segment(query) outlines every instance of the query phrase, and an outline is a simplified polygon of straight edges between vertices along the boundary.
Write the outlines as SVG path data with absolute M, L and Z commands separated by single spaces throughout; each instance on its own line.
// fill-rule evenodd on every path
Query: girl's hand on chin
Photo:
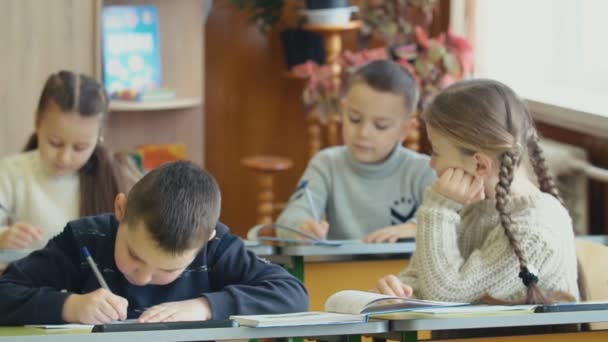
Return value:
M 438 179 L 433 186 L 433 190 L 442 195 L 464 205 L 472 204 L 481 200 L 485 199 L 484 184 L 483 178 L 472 175 L 459 168 L 449 168 Z

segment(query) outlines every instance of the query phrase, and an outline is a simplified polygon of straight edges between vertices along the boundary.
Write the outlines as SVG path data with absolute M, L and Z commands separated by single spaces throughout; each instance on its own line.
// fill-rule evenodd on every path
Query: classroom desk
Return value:
M 99 333 L 78 332 L 57 334 L 58 333 L 49 334 L 47 330 L 35 329 L 41 331 L 37 334 L 32 328 L 16 327 L 0 327 L 0 342 L 85 342 L 153 342 L 162 341 L 166 342 L 179 341 L 197 341 L 274 338 L 293 337 L 351 336 L 355 336 L 388 333 L 389 321 L 374 321 L 374 322 L 350 324 L 329 324 L 298 326 L 255 328 L 246 327 L 201 329 L 166 330 L 131 332 Z
M 257 255 L 262 257 L 275 255 L 275 247 L 261 244 L 263 243 L 257 241 L 253 241 L 243 240 L 245 247 L 249 250 L 253 252 Z M 0 263 L 8 263 L 26 256 L 34 250 L 0 250 Z
M 599 322 L 608 322 L 608 310 L 598 310 L 596 311 L 588 311 L 549 313 L 512 314 L 498 315 L 489 315 L 464 317 L 417 319 L 391 320 L 389 327 L 389 338 L 404 342 L 418 342 L 417 331 L 442 330 L 450 330 L 526 326 L 592 323 Z M 532 335 L 537 340 L 542 339 L 553 340 L 558 336 L 596 334 L 601 338 L 593 341 L 608 340 L 608 331 L 603 331 L 572 333 L 563 333 Z M 514 336 L 510 338 L 518 341 L 519 337 Z M 503 337 L 504 340 L 509 337 Z
M 308 338 L 346 336 L 357 340 L 361 334 L 405 342 L 417 342 L 417 331 L 507 327 L 608 322 L 608 310 L 572 312 L 489 315 L 484 316 L 374 321 L 366 323 L 347 324 L 296 326 L 261 328 L 238 327 L 234 328 L 197 329 L 107 333 L 92 333 L 80 331 L 53 331 L 20 327 L 0 327 L 0 342 L 59 342 L 63 341 L 102 342 L 135 342 L 224 340 L 296 337 L 304 337 Z M 554 333 L 538 335 L 505 337 L 495 337 L 499 340 L 509 339 L 518 341 L 527 338 L 531 340 L 564 341 L 575 336 L 583 338 L 587 341 L 605 341 L 608 337 L 608 330 L 576 333 Z
M 332 294 L 338 291 L 347 289 L 368 290 L 374 287 L 376 282 L 379 278 L 388 274 L 395 274 L 407 266 L 408 260 L 415 248 L 415 241 L 392 243 L 368 244 L 359 240 L 346 240 L 339 246 L 294 245 L 278 247 L 275 255 L 269 259 L 276 263 L 282 264 L 293 274 L 303 281 L 309 292 L 310 298 L 310 311 L 324 311 L 324 301 Z
M 273 246 L 261 244 L 263 243 L 259 241 L 243 240 L 244 243 L 246 248 L 254 253 L 258 256 L 264 257 L 276 255 L 276 248 Z
M 608 245 L 608 235 L 585 235 L 581 236 L 576 236 L 577 239 L 581 239 L 586 240 L 605 245 Z
M 304 265 L 305 261 L 318 262 L 325 262 L 348 261 L 378 259 L 407 259 L 415 250 L 415 241 L 411 241 L 395 243 L 379 243 L 375 244 L 365 243 L 359 240 L 344 240 L 342 244 L 338 246 L 312 245 L 288 246 L 279 247 L 277 251 L 278 256 L 286 257 L 289 259 L 271 258 L 274 260 L 285 265 L 295 276 L 304 282 Z
M 342 244 L 338 246 L 314 245 L 292 245 L 277 247 L 276 254 L 270 259 L 289 268 L 292 273 L 300 279 L 304 281 L 304 265 L 305 261 L 316 262 L 329 262 L 361 260 L 382 259 L 408 259 L 415 251 L 415 240 L 395 243 L 381 243 L 373 244 L 365 243 L 359 240 L 344 240 Z M 576 239 L 583 239 L 606 245 L 608 245 L 608 235 L 588 235 L 586 236 L 577 236 Z

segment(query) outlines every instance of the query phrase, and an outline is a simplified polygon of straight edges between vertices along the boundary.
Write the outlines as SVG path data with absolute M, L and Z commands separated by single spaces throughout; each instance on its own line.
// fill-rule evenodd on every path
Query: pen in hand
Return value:
M 312 217 L 312 219 L 307 220 L 301 224 L 297 229 L 310 233 L 316 237 L 316 240 L 326 240 L 329 226 L 327 222 L 322 219 L 323 210 L 319 213 L 316 209 L 313 199 L 312 194 L 308 186 L 309 183 L 306 179 L 299 184 L 298 189 L 303 189 Z
M 312 197 L 312 196 L 308 187 L 308 181 L 304 180 L 306 181 L 303 181 L 301 187 L 305 188 L 304 189 L 305 195 L 307 199 L 311 213 L 313 217 L 318 222 L 320 218 L 317 214 Z
M 0 226 L 6 226 L 6 228 L 0 235 L 0 249 L 9 249 L 22 250 L 32 248 L 36 242 L 41 240 L 45 233 L 39 228 L 33 226 L 27 223 L 18 221 L 16 216 L 14 210 L 9 210 L 7 207 L 0 203 L 0 211 L 5 213 L 6 220 L 0 220 Z
M 111 292 L 106 282 L 94 261 L 87 247 L 83 247 L 82 250 L 85 257 L 85 258 L 89 264 L 95 275 L 101 287 Z
M 5 206 L 0 203 L 0 210 L 5 212 L 6 214 L 7 219 L 10 225 L 16 221 L 15 218 L 15 217 L 12 212 L 8 210 Z

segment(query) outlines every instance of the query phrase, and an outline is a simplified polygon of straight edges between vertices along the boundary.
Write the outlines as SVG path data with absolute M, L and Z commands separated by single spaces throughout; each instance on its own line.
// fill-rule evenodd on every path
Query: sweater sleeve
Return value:
M 416 293 L 420 298 L 435 300 L 461 302 L 475 302 L 487 294 L 499 298 L 505 298 L 525 290 L 523 284 L 518 277 L 519 263 L 502 228 L 498 226 L 490 231 L 480 248 L 473 250 L 466 258 L 461 255 L 457 242 L 457 231 L 461 222 L 459 211 L 463 206 L 429 189 L 418 215 L 419 220 L 416 245 L 417 269 Z M 523 243 L 522 247 L 530 253 L 542 247 L 542 240 L 530 233 L 530 229 L 522 228 L 518 234 L 527 234 L 518 238 Z
M 298 185 L 304 181 L 308 182 L 307 186 L 311 196 L 314 209 L 311 209 L 309 201 L 304 190 L 299 188 L 293 193 L 286 207 L 277 219 L 278 224 L 297 229 L 301 224 L 310 219 L 321 219 L 325 214 L 330 188 L 329 156 L 320 151 L 310 162 L 298 183 Z M 285 238 L 295 238 L 294 233 L 286 230 L 277 229 L 277 236 Z
M 414 291 L 412 297 L 414 298 L 418 298 L 417 291 L 418 286 L 416 266 L 416 253 L 410 259 L 409 264 L 406 268 L 399 273 L 398 277 L 401 281 L 403 283 L 411 287 Z
M 70 292 L 78 290 L 78 281 L 79 269 L 77 264 L 78 260 L 76 242 L 69 226 L 62 233 L 51 240 L 44 249 L 36 251 L 25 258 L 10 264 L 6 271 L 0 279 L 0 325 L 49 324 L 57 324 L 64 323 L 62 317 L 63 305 Z
M 212 312 L 212 319 L 225 319 L 232 315 L 273 314 L 307 311 L 309 303 L 308 294 L 303 284 L 280 266 L 271 264 L 267 261 L 256 257 L 252 252 L 247 250 L 240 239 L 235 238 L 219 256 L 215 263 L 210 263 L 211 269 L 211 285 L 214 292 L 204 294 L 210 304 Z

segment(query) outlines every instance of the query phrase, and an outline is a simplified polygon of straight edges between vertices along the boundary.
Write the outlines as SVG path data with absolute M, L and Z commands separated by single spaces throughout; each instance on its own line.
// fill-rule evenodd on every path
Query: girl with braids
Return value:
M 108 111 L 108 98 L 101 84 L 88 76 L 67 71 L 61 71 L 50 76 L 45 83 L 37 107 L 34 133 L 27 144 L 23 153 L 0 160 L 0 220 L 0 249 L 23 249 L 40 248 L 52 237 L 63 229 L 67 222 L 78 217 L 113 211 L 114 197 L 136 179 L 130 179 L 126 176 L 137 176 L 124 159 L 119 162 L 111 158 L 101 143 L 101 133 L 102 121 Z
M 506 85 L 490 80 L 470 80 L 454 84 L 439 94 L 423 114 L 432 150 L 431 165 L 440 177 L 427 191 L 423 203 L 418 212 L 418 228 L 415 254 L 408 268 L 398 276 L 390 275 L 377 281 L 377 291 L 386 294 L 455 302 L 532 303 L 544 304 L 578 300 L 580 295 L 577 280 L 577 263 L 571 218 L 561 202 L 554 184 L 547 170 L 532 118 L 521 99 Z M 537 175 L 540 189 L 528 177 L 522 162 L 528 157 Z

